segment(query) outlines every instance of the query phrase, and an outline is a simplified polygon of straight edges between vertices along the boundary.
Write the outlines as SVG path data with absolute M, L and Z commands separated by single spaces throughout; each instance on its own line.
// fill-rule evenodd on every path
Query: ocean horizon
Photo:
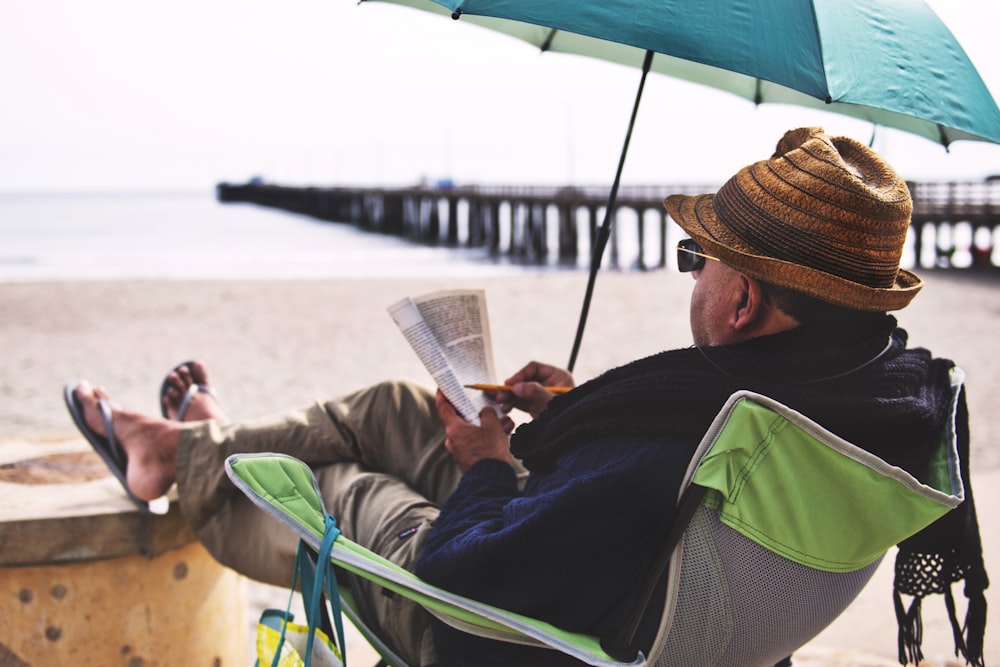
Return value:
M 213 187 L 204 190 L 161 192 L 0 193 L 0 282 L 94 280 L 364 279 L 381 277 L 480 276 L 558 270 L 554 267 L 516 264 L 490 257 L 486 250 L 423 246 L 400 238 L 360 230 L 350 224 L 321 221 L 309 217 L 250 204 L 219 203 Z

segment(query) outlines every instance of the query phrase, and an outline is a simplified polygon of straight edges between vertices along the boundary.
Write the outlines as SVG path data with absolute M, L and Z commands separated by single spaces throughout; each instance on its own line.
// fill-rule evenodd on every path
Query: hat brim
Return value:
M 727 265 L 758 280 L 804 293 L 824 301 L 855 310 L 886 312 L 901 309 L 908 305 L 923 286 L 922 278 L 900 267 L 892 288 L 877 288 L 859 283 L 810 267 L 758 254 L 719 220 L 713 205 L 713 194 L 698 195 L 671 195 L 664 200 L 664 205 L 671 218 L 701 246 L 707 254 L 717 257 Z

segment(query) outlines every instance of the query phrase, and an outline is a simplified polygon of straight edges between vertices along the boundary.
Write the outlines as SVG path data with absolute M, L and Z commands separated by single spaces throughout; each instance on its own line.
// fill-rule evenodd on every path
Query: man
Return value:
M 643 569 L 669 521 L 679 485 L 693 451 L 719 409 L 733 392 L 747 388 L 787 404 L 839 435 L 921 478 L 928 472 L 929 453 L 949 424 L 951 362 L 906 347 L 907 335 L 886 312 L 906 307 L 922 286 L 920 279 L 899 266 L 912 208 L 904 181 L 874 152 L 854 140 L 830 137 L 816 127 L 787 132 L 771 159 L 745 167 L 713 196 L 670 196 L 664 204 L 673 219 L 692 237 L 679 247 L 679 264 L 695 276 L 690 315 L 694 347 L 654 355 L 613 370 L 563 395 L 552 397 L 541 386 L 573 383 L 566 371 L 533 362 L 505 381 L 515 389 L 496 395 L 503 407 L 527 409 L 535 419 L 508 438 L 506 422 L 486 410 L 478 427 L 461 420 L 443 397 L 404 383 L 386 383 L 264 424 L 227 425 L 207 394 L 196 397 L 205 421 L 185 424 L 112 409 L 102 419 L 99 404 L 106 394 L 84 383 L 67 393 L 68 404 L 90 440 L 107 449 L 102 435 L 113 431 L 127 456 L 126 486 L 142 500 L 160 496 L 176 479 L 182 508 L 202 540 L 219 560 L 254 578 L 282 585 L 290 572 L 295 541 L 269 524 L 225 479 L 221 462 L 233 452 L 274 451 L 290 454 L 313 466 L 326 502 L 345 535 L 451 591 L 552 622 L 563 629 L 612 636 L 632 608 Z M 362 614 L 405 658 L 417 664 L 480 665 L 560 665 L 573 661 L 555 652 L 479 639 L 427 619 L 409 603 L 355 580 Z M 985 586 L 971 497 L 948 525 L 972 526 L 972 531 L 930 533 L 921 540 L 922 554 L 952 558 L 959 544 L 958 565 L 949 563 L 937 584 L 967 577 L 974 596 Z M 182 393 L 209 380 L 196 364 L 172 375 L 167 399 L 174 411 Z M 646 622 L 638 636 L 650 642 L 655 628 Z M 964 457 L 968 455 L 965 423 L 959 425 Z

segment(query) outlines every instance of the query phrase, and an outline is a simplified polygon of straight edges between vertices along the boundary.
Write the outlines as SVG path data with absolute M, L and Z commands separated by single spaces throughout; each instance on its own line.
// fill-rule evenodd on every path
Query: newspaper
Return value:
M 484 290 L 446 290 L 403 299 L 388 307 L 389 313 L 441 391 L 463 418 L 472 423 L 479 425 L 479 413 L 486 407 L 498 408 L 481 390 L 464 388 L 465 384 L 484 383 L 495 383 L 495 378 L 492 348 Z

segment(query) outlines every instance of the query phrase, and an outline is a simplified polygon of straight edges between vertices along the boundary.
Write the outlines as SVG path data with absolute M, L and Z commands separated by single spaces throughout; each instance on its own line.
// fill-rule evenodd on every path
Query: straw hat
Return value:
M 671 195 L 663 202 L 669 215 L 709 253 L 740 272 L 763 281 L 796 290 L 834 304 L 858 310 L 886 311 L 904 308 L 922 287 L 922 279 L 899 266 L 913 204 L 906 183 L 880 156 L 863 144 L 847 137 L 830 137 L 820 128 L 802 128 L 786 132 L 772 157 L 743 168 L 713 195 Z

